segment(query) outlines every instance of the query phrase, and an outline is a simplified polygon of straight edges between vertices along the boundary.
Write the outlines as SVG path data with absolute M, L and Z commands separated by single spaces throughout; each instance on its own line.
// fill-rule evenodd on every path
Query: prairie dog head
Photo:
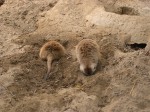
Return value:
M 99 59 L 99 46 L 94 40 L 90 39 L 84 39 L 82 40 L 77 44 L 76 49 L 76 53 L 77 59 L 80 65 L 80 69 L 85 75 L 90 76 L 88 75 L 93 75 L 96 70 Z
M 95 61 L 91 62 L 84 62 L 80 63 L 80 71 L 82 72 L 87 76 L 93 75 L 96 70 L 98 63 L 98 61 Z
M 76 49 L 76 53 L 77 59 L 80 65 L 80 69 L 86 76 L 93 75 L 96 70 L 98 63 L 100 54 L 99 53 L 99 45 L 96 43 L 97 42 L 91 39 L 84 39 L 82 40 L 77 44 Z

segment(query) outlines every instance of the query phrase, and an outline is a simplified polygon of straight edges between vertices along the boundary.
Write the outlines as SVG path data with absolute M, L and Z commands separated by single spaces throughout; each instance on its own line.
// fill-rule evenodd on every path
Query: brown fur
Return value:
M 48 68 L 47 73 L 44 77 L 46 78 L 44 79 L 47 79 L 51 71 L 51 67 L 53 59 L 54 60 L 58 60 L 59 59 L 66 54 L 66 50 L 65 49 L 61 44 L 56 41 L 51 41 L 53 40 L 50 41 L 46 43 L 41 47 L 39 55 L 42 60 L 46 60 L 47 62 L 47 70 Z
M 97 66 L 100 54 L 99 53 L 99 46 L 94 40 L 90 39 L 84 39 L 78 43 L 76 47 L 76 53 L 77 59 L 81 67 L 82 65 L 83 69 L 82 71 L 86 74 L 89 75 L 93 74 L 94 71 L 92 67 L 90 66 L 93 65 Z

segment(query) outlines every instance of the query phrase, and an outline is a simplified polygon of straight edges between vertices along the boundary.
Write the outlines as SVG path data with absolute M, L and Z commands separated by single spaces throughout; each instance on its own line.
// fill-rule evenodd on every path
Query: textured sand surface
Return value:
M 150 112 L 150 0 L 69 0 L 0 0 L 0 112 Z M 100 46 L 100 51 L 103 57 L 98 67 L 98 69 L 94 76 L 85 77 L 79 70 L 79 66 L 74 55 L 74 49 L 78 42 L 85 38 L 95 39 Z M 67 56 L 59 60 L 58 70 L 46 81 L 42 79 L 47 70 L 46 63 L 39 58 L 39 50 L 42 45 L 50 39 L 56 40 L 65 46 L 67 50 Z M 56 63 L 53 64 L 53 70 L 57 67 Z

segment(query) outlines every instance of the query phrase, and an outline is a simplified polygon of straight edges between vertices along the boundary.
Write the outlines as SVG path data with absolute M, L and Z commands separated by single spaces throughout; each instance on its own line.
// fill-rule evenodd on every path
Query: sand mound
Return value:
M 150 112 L 150 63 L 149 59 L 150 53 L 150 37 L 150 19 L 150 2 L 147 0 L 118 0 L 120 1 L 112 0 L 45 0 L 41 1 L 35 0 L 25 0 L 21 1 L 15 0 L 5 0 L 2 5 L 0 0 L 0 38 L 0 86 L 0 111 L 3 112 Z M 101 62 L 95 75 L 88 77 L 84 76 L 79 70 L 79 66 L 74 55 L 74 47 L 78 42 L 85 38 L 95 39 L 100 46 L 100 51 L 102 54 Z M 50 39 L 59 41 L 67 50 L 67 56 L 59 60 L 58 70 L 46 81 L 42 78 L 46 71 L 46 63 L 39 58 L 39 50 L 42 45 Z M 56 68 L 57 64 L 53 63 L 53 68 Z

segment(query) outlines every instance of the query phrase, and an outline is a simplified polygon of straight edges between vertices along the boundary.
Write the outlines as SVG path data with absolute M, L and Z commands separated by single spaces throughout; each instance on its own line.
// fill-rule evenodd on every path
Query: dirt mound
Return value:
M 32 1 L 28 0 L 24 1 L 10 0 L 5 2 L 0 8 L 0 18 L 1 22 L 0 33 L 0 75 L 0 111 L 3 112 L 77 112 L 150 112 L 150 78 L 149 43 L 150 27 L 149 12 L 150 8 L 149 1 L 143 0 L 124 1 L 108 0 L 107 2 L 104 0 L 54 0 Z M 88 77 L 84 76 L 79 70 L 79 63 L 76 61 L 74 49 L 78 42 L 85 38 L 95 39 L 100 46 L 100 50 L 102 57 L 98 66 L 98 69 L 95 75 Z M 67 49 L 67 55 L 60 60 L 58 65 L 54 61 L 52 70 L 54 71 L 58 67 L 55 73 L 50 76 L 49 80 L 45 81 L 43 77 L 47 70 L 46 63 L 39 58 L 39 48 L 49 40 L 55 40 L 61 43 Z

